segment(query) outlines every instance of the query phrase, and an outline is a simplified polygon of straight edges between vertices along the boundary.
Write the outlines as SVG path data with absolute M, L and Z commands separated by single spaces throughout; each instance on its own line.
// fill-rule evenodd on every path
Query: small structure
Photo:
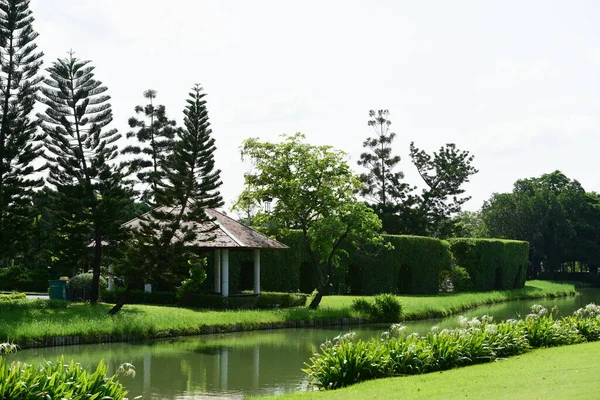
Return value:
M 206 208 L 205 212 L 213 221 L 198 223 L 193 222 L 188 224 L 198 232 L 195 240 L 188 242 L 187 246 L 203 249 L 214 249 L 214 292 L 220 294 L 225 297 L 229 296 L 229 250 L 254 250 L 254 281 L 253 290 L 254 294 L 260 294 L 260 250 L 266 250 L 287 249 L 287 246 L 233 219 L 214 209 Z M 136 218 L 122 225 L 131 229 L 136 229 L 140 224 L 142 219 Z M 112 283 L 112 275 L 108 283 Z

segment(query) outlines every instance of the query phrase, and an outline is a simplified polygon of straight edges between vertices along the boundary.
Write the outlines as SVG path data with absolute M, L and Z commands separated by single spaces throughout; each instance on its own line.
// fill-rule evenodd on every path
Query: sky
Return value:
M 449 142 L 474 155 L 477 172 L 464 187 L 472 198 L 463 208 L 476 211 L 495 192 L 510 192 L 514 181 L 558 170 L 579 181 L 587 191 L 600 191 L 600 175 L 595 168 L 600 141 L 600 23 L 600 1 L 506 1 L 302 0 L 168 0 L 31 0 L 38 46 L 44 53 L 45 68 L 72 49 L 76 57 L 93 61 L 97 78 L 108 87 L 114 114 L 112 126 L 125 135 L 135 106 L 146 103 L 141 93 L 148 89 L 157 90 L 157 104 L 164 104 L 170 117 L 181 122 L 189 89 L 197 82 L 203 86 L 217 149 L 215 157 L 223 182 L 221 191 L 228 209 L 243 188 L 243 174 L 251 167 L 240 160 L 239 148 L 245 138 L 256 137 L 266 141 L 278 141 L 283 133 L 303 132 L 310 144 L 326 144 L 345 151 L 357 173 L 364 172 L 357 164 L 364 140 L 374 133 L 367 125 L 369 109 L 388 109 L 396 137 L 392 150 L 403 158 L 399 165 L 409 183 L 420 186 L 418 174 L 408 155 L 410 142 L 431 153 Z

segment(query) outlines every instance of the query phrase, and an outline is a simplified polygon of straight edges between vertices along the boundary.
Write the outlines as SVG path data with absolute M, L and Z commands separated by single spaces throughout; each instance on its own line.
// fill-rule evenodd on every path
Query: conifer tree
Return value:
M 131 191 L 124 186 L 122 176 L 113 161 L 119 152 L 116 143 L 122 136 L 114 129 L 106 129 L 113 117 L 107 89 L 100 81 L 94 79 L 94 67 L 89 65 L 90 61 L 78 60 L 71 51 L 68 58 L 58 59 L 47 70 L 50 75 L 44 82 L 42 102 L 48 107 L 44 114 L 38 114 L 43 130 L 48 135 L 45 142 L 49 169 L 48 182 L 56 188 L 61 199 L 62 209 L 57 210 L 62 219 L 61 224 L 76 224 L 88 228 L 87 243 L 93 242 L 94 255 L 91 263 L 93 275 L 91 298 L 92 304 L 98 300 L 98 285 L 103 253 L 103 242 L 115 245 L 122 237 L 123 232 L 120 226 L 124 221 L 122 214 L 131 200 Z
M 34 212 L 32 197 L 34 189 L 43 185 L 43 180 L 32 175 L 37 171 L 33 164 L 42 151 L 41 141 L 42 137 L 36 133 L 37 122 L 30 118 L 35 102 L 38 85 L 42 79 L 38 74 L 42 59 L 43 53 L 38 51 L 34 41 L 38 36 L 32 26 L 34 20 L 29 5 L 29 0 L 1 0 L 0 5 L 0 228 L 0 265 L 8 263 L 22 251 L 20 244 L 26 243 L 31 229 Z
M 394 171 L 401 160 L 400 156 L 392 156 L 392 144 L 395 138 L 396 134 L 390 131 L 389 110 L 370 110 L 368 125 L 373 128 L 376 136 L 367 138 L 362 145 L 368 151 L 361 153 L 358 165 L 365 167 L 369 172 L 360 175 L 360 179 L 364 186 L 360 193 L 368 202 L 381 219 L 383 224 L 383 230 L 388 233 L 398 233 L 406 222 L 397 214 L 401 211 L 408 210 L 414 203 L 414 197 L 410 193 L 415 188 L 403 181 L 404 175 L 402 171 Z
M 219 169 L 215 169 L 214 152 L 216 148 L 209 122 L 204 91 L 199 85 L 195 85 L 190 93 L 184 113 L 184 128 L 179 130 L 173 153 L 165 164 L 165 179 L 157 184 L 157 190 L 154 195 L 157 208 L 140 218 L 140 224 L 128 246 L 124 246 L 122 260 L 116 267 L 116 273 L 127 280 L 127 289 L 122 297 L 108 314 L 113 315 L 118 312 L 126 301 L 130 288 L 129 282 L 139 279 L 153 280 L 159 275 L 166 276 L 177 266 L 188 265 L 189 260 L 195 257 L 186 246 L 197 237 L 200 229 L 204 229 L 203 233 L 210 232 L 212 228 L 202 228 L 200 223 L 211 220 L 204 209 L 221 207 L 223 203 L 219 190 L 221 183 Z
M 154 106 L 153 101 L 158 93 L 154 90 L 150 89 L 144 92 L 144 97 L 150 101 L 143 107 L 139 105 L 134 108 L 137 115 L 142 114 L 146 121 L 142 118 L 131 117 L 128 122 L 130 127 L 138 130 L 127 132 L 127 138 L 135 137 L 141 145 L 130 145 L 123 149 L 122 154 L 134 154 L 136 156 L 127 162 L 129 173 L 136 174 L 137 182 L 143 185 L 141 200 L 150 203 L 154 202 L 153 195 L 158 189 L 158 185 L 164 177 L 164 164 L 168 156 L 172 153 L 176 128 L 176 122 L 167 117 L 165 105 Z

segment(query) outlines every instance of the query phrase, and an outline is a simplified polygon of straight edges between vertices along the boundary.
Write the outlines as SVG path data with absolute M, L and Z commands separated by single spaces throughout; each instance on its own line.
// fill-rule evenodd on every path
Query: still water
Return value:
M 109 373 L 114 373 L 121 363 L 132 363 L 136 368 L 136 376 L 119 378 L 129 391 L 131 398 L 140 395 L 145 399 L 196 399 L 241 398 L 307 390 L 307 381 L 301 369 L 324 340 L 331 339 L 341 333 L 353 331 L 363 338 L 378 337 L 390 324 L 346 327 L 311 328 L 248 332 L 179 338 L 168 340 L 157 340 L 140 343 L 123 343 L 23 350 L 8 357 L 27 362 L 40 362 L 44 360 L 56 360 L 62 355 L 68 360 L 73 359 L 85 366 L 97 365 L 98 360 L 104 359 L 109 366 Z M 468 317 L 490 315 L 500 320 L 525 316 L 532 304 L 541 304 L 547 308 L 558 307 L 564 316 L 591 302 L 600 303 L 600 290 L 584 290 L 580 296 L 548 300 L 525 300 L 478 308 L 462 314 Z M 408 332 L 426 333 L 434 324 L 444 328 L 457 326 L 458 315 L 449 318 L 406 323 Z

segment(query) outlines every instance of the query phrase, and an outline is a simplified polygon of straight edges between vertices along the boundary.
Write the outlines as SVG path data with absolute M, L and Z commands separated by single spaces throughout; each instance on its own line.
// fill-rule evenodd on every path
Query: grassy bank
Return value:
M 370 381 L 334 391 L 320 392 L 298 393 L 270 398 L 279 400 L 296 399 L 342 400 L 384 398 L 462 399 L 466 398 L 481 399 L 497 399 L 501 398 L 520 399 L 598 399 L 597 386 L 600 364 L 600 342 L 595 342 L 533 351 L 529 353 L 493 363 L 473 366 L 435 373 Z
M 359 317 L 350 309 L 354 296 L 331 296 L 325 297 L 319 310 L 311 310 L 304 308 L 261 310 L 212 311 L 207 310 L 138 305 L 126 305 L 120 313 L 110 319 L 106 314 L 112 305 L 100 304 L 94 307 L 87 304 L 71 304 L 41 300 L 19 300 L 0 302 L 0 342 L 11 341 L 26 347 L 42 344 L 41 340 L 49 337 L 82 336 L 97 342 L 103 341 L 105 335 L 131 335 L 131 339 L 200 334 L 202 327 L 216 327 L 222 332 L 234 327 L 236 331 L 265 328 L 267 324 L 275 324 L 290 321 L 323 320 Z M 481 305 L 517 299 L 565 296 L 576 293 L 573 285 L 536 281 L 530 281 L 523 290 L 440 295 L 436 296 L 399 296 L 407 320 L 448 315 Z

